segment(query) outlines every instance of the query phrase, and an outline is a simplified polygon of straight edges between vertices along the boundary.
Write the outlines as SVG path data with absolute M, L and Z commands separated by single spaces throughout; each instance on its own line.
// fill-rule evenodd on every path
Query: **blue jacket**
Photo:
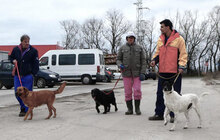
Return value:
M 10 59 L 13 64 L 13 60 L 16 59 L 18 63 L 19 72 L 20 76 L 25 76 L 31 74 L 36 75 L 39 70 L 39 66 L 38 51 L 30 45 L 28 49 L 27 49 L 23 52 L 22 53 L 21 47 L 20 45 L 15 47 L 14 48 L 10 56 Z M 17 70 L 15 74 L 16 76 L 17 74 Z

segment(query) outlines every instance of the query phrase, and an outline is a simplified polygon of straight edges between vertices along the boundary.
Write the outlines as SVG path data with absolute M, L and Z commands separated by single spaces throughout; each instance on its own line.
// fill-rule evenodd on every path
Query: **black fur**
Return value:
M 191 104 L 193 103 L 190 103 L 187 108 L 188 111 L 191 107 L 193 105 Z
M 92 98 L 95 100 L 96 104 L 96 109 L 99 114 L 100 112 L 100 111 L 98 107 L 101 105 L 105 106 L 104 107 L 104 111 L 103 114 L 107 114 L 105 113 L 110 112 L 110 104 L 114 105 L 115 107 L 115 111 L 117 111 L 118 110 L 115 97 L 114 92 L 113 90 L 110 94 L 110 91 L 104 91 L 104 92 L 96 88 L 92 90 L 91 93 Z

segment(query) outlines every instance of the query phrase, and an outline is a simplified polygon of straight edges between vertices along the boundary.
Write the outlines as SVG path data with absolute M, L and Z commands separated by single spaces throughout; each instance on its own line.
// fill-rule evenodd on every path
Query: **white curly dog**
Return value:
M 184 129 L 186 129 L 188 128 L 189 118 L 189 114 L 188 116 L 189 110 L 193 108 L 197 114 L 199 119 L 199 123 L 198 128 L 201 128 L 202 126 L 202 121 L 200 111 L 199 104 L 201 97 L 208 94 L 209 93 L 203 93 L 200 98 L 195 94 L 191 94 L 179 95 L 176 91 L 172 90 L 172 85 L 173 85 L 171 81 L 165 81 L 162 86 L 163 86 L 164 98 L 166 109 L 165 108 L 164 119 L 164 125 L 167 125 L 168 121 L 168 115 L 171 111 L 175 114 L 173 126 L 170 129 L 170 131 L 174 131 L 177 122 L 177 118 L 179 114 L 179 113 L 184 112 L 186 119 L 187 119 Z

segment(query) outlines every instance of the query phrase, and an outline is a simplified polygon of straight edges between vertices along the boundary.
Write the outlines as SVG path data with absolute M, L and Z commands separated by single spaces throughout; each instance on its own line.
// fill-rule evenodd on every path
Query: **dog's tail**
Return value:
M 200 102 L 202 100 L 204 96 L 209 95 L 209 93 L 207 92 L 203 92 L 199 97 Z
M 60 87 L 56 90 L 55 89 L 54 94 L 57 94 L 62 93 L 62 92 L 64 89 L 66 85 L 66 82 L 63 82 Z

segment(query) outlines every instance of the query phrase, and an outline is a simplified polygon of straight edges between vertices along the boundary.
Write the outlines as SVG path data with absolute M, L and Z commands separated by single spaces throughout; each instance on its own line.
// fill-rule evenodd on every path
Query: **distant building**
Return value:
M 56 45 L 32 45 L 34 48 L 38 50 L 39 58 L 45 53 L 49 50 L 51 50 L 64 49 L 60 46 L 55 44 Z M 10 55 L 14 47 L 18 45 L 0 45 L 0 51 L 7 51 L 8 53 L 8 55 Z

